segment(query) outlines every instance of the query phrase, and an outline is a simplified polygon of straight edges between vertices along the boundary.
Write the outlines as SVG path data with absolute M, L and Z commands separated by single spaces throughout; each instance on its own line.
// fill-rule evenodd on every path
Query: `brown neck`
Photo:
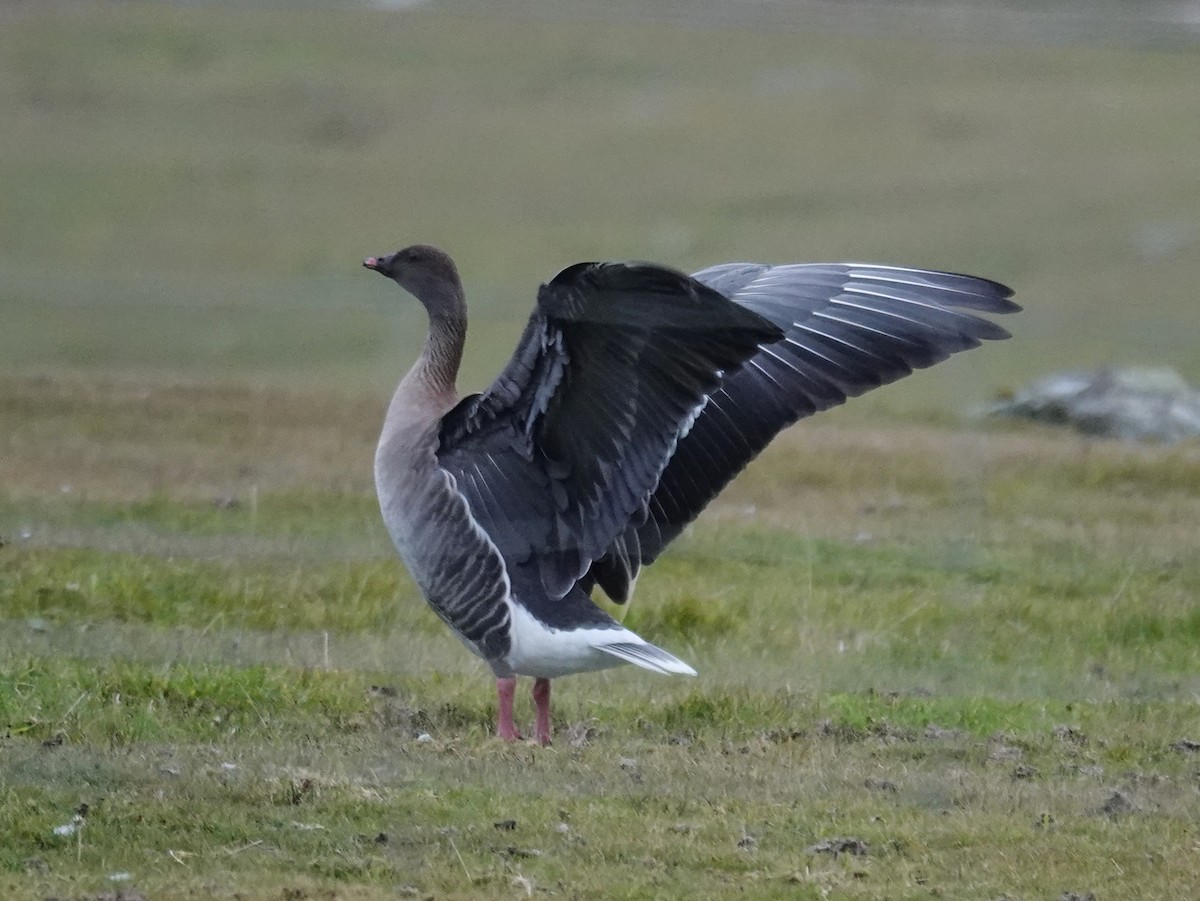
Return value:
M 467 323 L 460 299 L 457 307 L 430 314 L 430 326 L 421 356 L 414 367 L 413 374 L 418 375 L 422 382 L 436 394 L 453 396 L 456 392 L 455 384 L 462 357 L 465 342 Z
M 390 470 L 383 468 L 395 464 L 394 448 L 398 446 L 419 446 L 430 453 L 433 448 L 422 444 L 436 434 L 437 423 L 458 401 L 455 383 L 465 341 L 466 325 L 465 317 L 452 318 L 431 316 L 423 351 L 399 384 L 389 405 L 376 458 L 376 482 L 383 485 L 389 477 Z

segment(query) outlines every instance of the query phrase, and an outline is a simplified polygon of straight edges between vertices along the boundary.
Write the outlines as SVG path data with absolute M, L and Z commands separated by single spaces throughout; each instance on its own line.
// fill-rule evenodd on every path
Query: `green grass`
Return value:
M 399 895 L 488 897 L 532 891 L 598 896 L 1033 897 L 1094 890 L 1104 897 L 1186 896 L 1197 809 L 1194 707 L 1200 669 L 1197 546 L 1200 462 L 1190 448 L 1133 448 L 1027 429 L 968 430 L 943 424 L 874 427 L 826 418 L 785 435 L 643 579 L 625 622 L 697 665 L 699 680 L 664 679 L 628 668 L 557 681 L 555 746 L 501 745 L 491 737 L 496 704 L 486 668 L 464 651 L 419 599 L 381 533 L 369 482 L 371 398 L 178 382 L 132 389 L 127 380 L 4 379 L 0 407 L 9 442 L 0 501 L 0 889 L 8 898 L 99 897 L 121 873 L 146 897 L 375 899 Z M 839 837 L 866 843 L 866 856 L 809 850 Z M 81 832 L 56 835 L 87 804 Z M 172 476 L 144 479 L 148 464 Z
M 1195 446 L 1133 447 L 1011 425 L 962 425 L 962 409 L 1049 368 L 1131 362 L 1173 364 L 1195 381 L 1194 312 L 1200 60 L 1184 43 L 1034 46 L 905 30 L 849 35 L 827 11 L 716 26 L 519 3 L 503 9 L 454 0 L 394 14 L 349 4 L 284 12 L 254 4 L 34 3 L 0 11 L 0 696 L 0 897 L 18 899 L 193 898 L 302 901 L 432 897 L 1056 898 L 1068 891 L 1104 898 L 1191 897 L 1195 887 L 1200 616 L 1200 457 Z M 1012 282 L 1028 310 L 1008 323 L 1016 339 L 954 360 L 785 434 L 641 580 L 625 622 L 697 666 L 698 680 L 665 679 L 628 668 L 555 682 L 556 745 L 498 744 L 491 678 L 420 601 L 380 525 L 371 482 L 373 445 L 387 389 L 417 349 L 424 326 L 413 305 L 356 266 L 360 257 L 419 240 L 444 244 L 460 261 L 474 306 L 465 386 L 481 385 L 505 360 L 538 282 L 577 259 L 643 257 L 693 268 L 724 259 L 867 259 L 968 270 Z M 837 838 L 863 842 L 866 855 L 817 850 Z
M 396 697 L 369 696 L 343 675 L 172 668 L 168 672 L 111 666 L 85 672 L 57 665 L 52 673 L 19 671 L 20 686 L 52 700 L 60 689 L 81 690 L 89 699 L 28 738 L 7 741 L 4 868 L 18 873 L 36 857 L 43 891 L 97 890 L 109 872 L 132 872 L 146 892 L 187 890 L 202 897 L 276 897 L 293 891 L 327 897 L 390 897 L 396 890 L 482 896 L 531 888 L 591 895 L 818 895 L 823 888 L 848 896 L 1043 894 L 1047 886 L 1104 886 L 1111 897 L 1184 891 L 1191 872 L 1185 860 L 1194 815 L 1188 759 L 1166 745 L 1180 724 L 1168 711 L 1128 704 L 1034 711 L 1015 705 L 826 697 L 685 695 L 678 703 L 649 702 L 640 718 L 621 717 L 608 704 L 588 747 L 549 750 L 495 745 L 485 738 L 490 711 L 477 702 L 448 700 L 470 693 L 460 685 L 433 685 L 440 701 L 414 710 L 406 685 Z M 867 843 L 868 856 L 831 860 L 806 848 L 841 835 Z M 59 838 L 52 834 L 83 802 L 89 806 L 81 835 Z M 1114 721 L 1137 723 L 1116 742 L 1089 732 L 1080 723 L 1110 727 Z M 1135 807 L 1124 814 L 1103 812 L 1117 792 Z M 594 713 L 568 701 L 566 718 Z M 932 737 L 926 725 L 931 714 L 944 727 Z M 438 738 L 422 744 L 413 735 L 426 729 Z M 1059 713 L 1076 728 L 1055 732 Z M 983 736 L 998 723 L 1017 731 Z M 408 689 L 429 697 L 429 684 Z M 15 891 L 21 877 L 2 876 Z

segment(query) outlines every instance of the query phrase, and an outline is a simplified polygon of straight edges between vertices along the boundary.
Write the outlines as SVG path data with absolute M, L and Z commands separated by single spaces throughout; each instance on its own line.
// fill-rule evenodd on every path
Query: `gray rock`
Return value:
M 1070 426 L 1086 434 L 1130 440 L 1172 442 L 1200 436 L 1200 390 L 1194 389 L 1174 370 L 1162 368 L 1104 368 L 1091 371 L 1070 371 L 1051 374 L 1035 381 L 1018 391 L 1009 399 L 998 402 L 988 411 L 991 415 L 1028 419 L 1040 422 Z

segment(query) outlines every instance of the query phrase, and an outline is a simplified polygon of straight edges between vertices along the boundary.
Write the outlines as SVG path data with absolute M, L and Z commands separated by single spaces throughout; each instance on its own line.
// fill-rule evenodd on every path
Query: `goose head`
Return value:
M 429 245 L 413 245 L 386 256 L 364 258 L 363 266 L 391 279 L 424 305 L 431 317 L 457 316 L 460 312 L 463 304 L 461 280 L 453 260 L 444 252 Z

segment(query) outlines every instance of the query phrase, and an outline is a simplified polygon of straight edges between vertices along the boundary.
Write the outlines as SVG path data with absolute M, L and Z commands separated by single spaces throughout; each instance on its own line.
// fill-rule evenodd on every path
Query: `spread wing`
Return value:
M 537 305 L 511 361 L 487 392 L 466 398 L 442 420 L 437 457 L 471 507 L 471 515 L 512 564 L 536 563 L 544 589 L 552 597 L 563 597 L 626 528 L 645 520 L 647 502 L 680 439 L 721 379 L 758 351 L 760 343 L 780 340 L 780 327 L 684 274 L 649 264 L 584 263 L 566 269 L 540 290 Z
M 782 341 L 766 344 L 714 392 L 687 435 L 680 440 L 647 505 L 647 517 L 632 522 L 593 565 L 582 583 L 587 591 L 597 584 L 614 600 L 624 603 L 642 565 L 648 565 L 783 428 L 805 417 L 990 340 L 1007 339 L 1009 333 L 991 321 L 968 312 L 1005 313 L 1018 310 L 1009 288 L 991 281 L 952 273 L 852 264 L 799 264 L 795 265 L 725 264 L 696 273 L 694 278 L 779 326 L 786 333 Z

